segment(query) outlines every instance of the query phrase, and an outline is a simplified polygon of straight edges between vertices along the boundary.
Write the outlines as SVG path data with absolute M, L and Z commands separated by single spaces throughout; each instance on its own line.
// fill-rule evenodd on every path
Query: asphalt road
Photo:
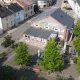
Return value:
M 20 26 L 15 30 L 11 33 L 12 39 L 16 41 L 17 41 L 22 37 L 24 32 L 30 27 L 30 24 L 26 22 Z
M 5 34 L 1 36 L 0 40 L 0 44 L 3 42 L 4 38 L 4 36 L 8 33 L 11 35 L 13 40 L 17 41 L 22 37 L 24 32 L 30 27 L 30 24 L 26 22 L 24 23 L 18 27 L 13 29 L 9 31 Z M 7 48 L 5 48 L 0 45 L 0 53 L 4 52 L 6 49 Z

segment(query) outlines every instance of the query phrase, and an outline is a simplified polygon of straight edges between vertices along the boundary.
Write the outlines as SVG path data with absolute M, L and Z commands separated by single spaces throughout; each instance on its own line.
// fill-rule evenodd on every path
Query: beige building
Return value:
M 3 7 L 0 6 L 0 29 L 3 31 L 5 31 L 11 28 L 12 28 L 13 25 L 14 27 L 14 17 L 13 13 L 9 10 L 7 8 Z
M 54 8 L 56 9 L 50 9 L 46 11 L 41 14 L 36 18 L 32 20 L 31 25 L 32 26 L 38 28 L 40 28 L 48 30 L 52 30 L 58 33 L 58 38 L 59 36 L 60 40 L 68 40 L 70 36 L 70 33 L 74 26 L 74 19 L 70 16 L 65 13 L 59 8 Z
M 9 4 L 13 2 L 15 0 L 0 0 L 0 2 Z
M 47 41 L 51 38 L 55 38 L 53 39 L 57 40 L 57 33 L 51 30 L 51 31 L 43 29 L 33 27 L 29 27 L 24 33 L 23 35 L 24 41 L 25 42 L 30 45 L 31 45 L 41 48 L 39 49 L 44 49 L 47 43 Z

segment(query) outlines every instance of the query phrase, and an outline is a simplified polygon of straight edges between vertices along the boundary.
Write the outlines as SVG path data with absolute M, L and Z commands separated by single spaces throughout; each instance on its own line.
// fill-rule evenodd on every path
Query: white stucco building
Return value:
M 80 0 L 68 0 L 68 2 L 75 13 L 76 13 L 77 17 L 79 17 L 80 19 Z
M 14 15 L 14 24 L 16 25 L 21 22 L 24 21 L 24 12 L 23 8 L 16 3 L 12 4 L 11 3 L 8 7 L 8 8 Z
M 12 28 L 13 25 L 14 27 L 14 16 L 12 12 L 6 8 L 1 6 L 0 7 L 0 30 L 5 31 L 11 28 Z
M 52 1 L 53 0 L 37 0 L 38 6 L 41 8 L 47 7 L 51 5 Z

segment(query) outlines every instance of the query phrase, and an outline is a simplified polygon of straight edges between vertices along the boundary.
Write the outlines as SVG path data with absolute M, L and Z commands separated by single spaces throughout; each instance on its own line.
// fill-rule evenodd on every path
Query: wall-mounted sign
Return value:
M 40 22 L 40 24 L 42 24 L 46 26 L 51 26 L 54 27 L 52 26 L 56 27 L 54 26 L 58 27 L 58 24 L 51 23 L 49 22 L 50 23 L 46 22 Z
M 40 22 L 40 24 L 48 25 L 48 23 L 46 22 Z

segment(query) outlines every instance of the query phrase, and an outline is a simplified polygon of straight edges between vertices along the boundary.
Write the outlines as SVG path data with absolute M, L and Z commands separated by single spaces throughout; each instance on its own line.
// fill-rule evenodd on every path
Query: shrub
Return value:
M 1 45 L 6 48 L 7 47 L 8 47 L 15 42 L 12 40 L 10 35 L 8 35 L 4 37 L 4 40 Z
M 0 56 L 1 58 L 6 56 L 6 52 L 4 52 L 0 54 Z
M 75 58 L 73 59 L 74 63 L 78 64 L 77 63 L 77 58 Z

